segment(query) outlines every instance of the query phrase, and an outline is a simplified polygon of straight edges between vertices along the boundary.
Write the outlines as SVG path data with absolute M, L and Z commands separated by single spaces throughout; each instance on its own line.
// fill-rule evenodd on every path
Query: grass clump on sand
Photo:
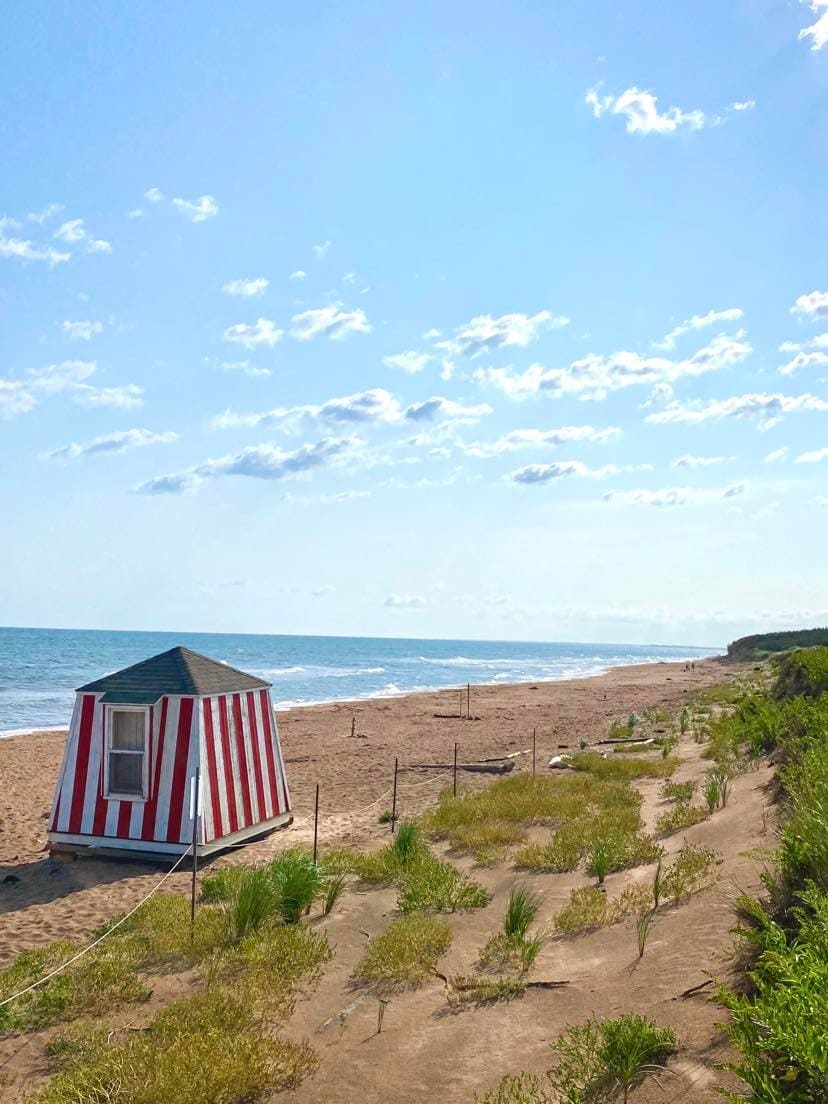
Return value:
M 662 899 L 678 903 L 682 898 L 687 897 L 709 886 L 716 879 L 716 868 L 722 861 L 721 855 L 715 849 L 689 844 L 685 844 L 679 852 L 674 862 L 663 868 L 660 877 L 660 895 Z
M 559 828 L 548 843 L 532 843 L 521 849 L 514 858 L 519 868 L 537 871 L 561 873 L 575 871 L 585 860 L 594 876 L 600 875 L 595 861 L 599 854 L 605 862 L 604 875 L 656 860 L 662 849 L 648 836 L 641 832 L 642 822 L 639 811 L 639 796 L 630 789 L 636 803 L 605 811 L 589 812 L 566 823 Z
M 151 993 L 134 971 L 142 957 L 142 948 L 133 939 L 106 940 L 63 972 L 12 1002 L 0 1007 L 0 1032 L 37 1030 L 64 1019 L 101 1014 L 120 1004 L 145 1000 Z M 24 952 L 8 967 L 0 972 L 0 1001 L 35 983 L 77 954 L 81 947 L 67 941 L 58 941 L 46 947 Z
M 469 1004 L 480 1005 L 509 1000 L 521 995 L 525 991 L 527 984 L 525 978 L 512 976 L 488 977 L 458 975 L 448 978 L 447 999 L 450 1006 Z
M 591 931 L 614 923 L 631 913 L 647 905 L 651 899 L 651 890 L 649 886 L 641 885 L 626 888 L 616 899 L 609 899 L 603 891 L 596 887 L 583 887 L 572 890 L 568 902 L 555 917 L 553 922 L 556 932 L 565 935 L 573 935 Z
M 248 935 L 216 965 L 216 971 L 222 979 L 234 982 L 250 1003 L 267 1010 L 269 1014 L 277 1013 L 282 1020 L 292 1013 L 294 994 L 300 985 L 314 983 L 321 975 L 322 967 L 334 957 L 325 935 L 302 925 L 279 925 L 266 927 Z
M 636 758 L 606 758 L 595 752 L 583 752 L 569 759 L 570 766 L 577 771 L 586 772 L 601 780 L 608 781 L 630 781 L 640 778 L 667 778 L 680 766 L 680 758 L 669 755 L 659 760 Z
M 451 945 L 451 931 L 446 921 L 438 917 L 418 915 L 411 915 L 398 918 L 382 933 L 370 941 L 353 974 L 355 979 L 364 981 L 419 984 L 433 974 L 439 960 Z
M 354 873 L 364 881 L 374 884 L 395 884 L 400 889 L 396 907 L 403 913 L 421 910 L 454 911 L 484 907 L 490 899 L 490 894 L 478 883 L 464 875 L 449 863 L 437 859 L 427 847 L 417 826 L 410 824 L 401 826 L 392 843 L 378 851 L 367 853 L 340 851 L 332 853 L 325 861 L 331 868 Z
M 689 781 L 679 783 L 668 780 L 663 784 L 660 795 L 663 800 L 675 802 L 690 802 L 695 794 L 696 788 L 696 781 Z
M 530 934 L 529 929 L 536 917 L 540 904 L 539 896 L 527 888 L 514 888 L 510 894 L 501 931 L 489 939 L 481 951 L 479 960 L 486 965 L 501 968 L 518 968 L 523 972 L 528 972 L 532 967 L 545 941 L 543 933 Z
M 304 913 L 308 912 L 316 900 L 325 895 L 328 878 L 322 866 L 314 861 L 310 852 L 300 848 L 292 848 L 287 850 L 266 865 L 254 867 L 237 866 L 224 868 L 204 878 L 202 882 L 202 899 L 209 902 L 221 902 L 227 911 L 234 939 L 241 938 L 275 916 L 285 923 L 296 923 Z
M 61 1068 L 48 1085 L 29 1098 L 29 1104 L 102 1104 L 105 1100 L 125 1104 L 248 1104 L 272 1093 L 297 1086 L 318 1064 L 308 1044 L 296 1044 L 270 1037 L 246 1003 L 223 988 L 178 1001 L 163 1010 L 144 1031 L 129 1033 L 123 1041 L 108 1042 L 107 1034 L 93 1026 L 87 1030 L 77 1028 L 49 1044 L 51 1053 Z
M 513 822 L 503 821 L 477 822 L 458 825 L 449 831 L 446 838 L 452 850 L 462 853 L 470 853 L 478 864 L 485 866 L 493 865 L 503 860 L 510 846 L 525 842 L 527 835 L 525 828 Z
M 681 801 L 675 804 L 673 808 L 661 815 L 656 822 L 656 832 L 661 837 L 672 834 L 680 830 L 688 828 L 707 819 L 709 815 L 708 809 L 700 805 L 693 805 L 688 802 Z
M 630 1091 L 648 1075 L 663 1068 L 663 1062 L 677 1050 L 677 1040 L 673 1031 L 636 1014 L 626 1014 L 610 1020 L 592 1019 L 577 1027 L 569 1027 L 552 1046 L 557 1065 L 544 1075 L 523 1074 L 505 1077 L 497 1089 L 478 1100 L 478 1104 L 596 1104 L 618 1100 L 628 1101 Z
M 658 750 L 653 740 L 646 740 L 644 741 L 636 741 L 613 746 L 613 754 L 639 754 L 648 752 Z

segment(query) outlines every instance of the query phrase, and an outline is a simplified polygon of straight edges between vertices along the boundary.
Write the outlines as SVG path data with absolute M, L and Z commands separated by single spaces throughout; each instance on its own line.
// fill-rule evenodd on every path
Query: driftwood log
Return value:
M 596 744 L 601 745 L 613 745 L 633 743 L 652 743 L 655 741 L 651 738 L 633 737 L 623 737 L 621 738 L 609 738 L 597 741 Z
M 464 764 L 458 763 L 457 770 L 475 773 L 504 774 L 511 772 L 515 767 L 514 759 L 503 762 L 494 763 L 490 762 L 484 762 Z M 453 770 L 454 763 L 418 763 L 400 767 L 400 771 L 407 770 Z

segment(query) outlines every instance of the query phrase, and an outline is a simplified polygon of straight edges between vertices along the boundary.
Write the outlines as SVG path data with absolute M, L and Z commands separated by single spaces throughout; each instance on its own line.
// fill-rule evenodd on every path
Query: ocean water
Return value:
M 581 644 L 375 638 L 0 628 L 0 734 L 41 727 L 65 727 L 70 719 L 75 688 L 105 674 L 137 662 L 179 644 L 271 681 L 277 709 L 329 701 L 389 697 L 416 690 L 440 689 L 461 685 L 543 681 L 597 674 L 613 666 L 660 661 L 698 659 L 722 649 L 663 645 Z

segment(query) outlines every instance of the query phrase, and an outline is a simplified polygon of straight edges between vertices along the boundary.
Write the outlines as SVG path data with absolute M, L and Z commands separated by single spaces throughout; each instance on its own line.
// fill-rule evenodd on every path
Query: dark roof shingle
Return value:
M 124 702 L 137 695 L 147 700 L 147 695 L 156 694 L 156 699 L 164 694 L 201 696 L 270 687 L 269 683 L 230 666 L 194 652 L 185 647 L 179 646 L 78 688 L 79 692 L 103 692 Z

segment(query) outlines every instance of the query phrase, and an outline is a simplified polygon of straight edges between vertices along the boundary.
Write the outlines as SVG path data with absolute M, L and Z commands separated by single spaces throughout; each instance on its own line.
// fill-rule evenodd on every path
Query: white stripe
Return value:
M 200 766 L 199 723 L 199 699 L 194 698 L 189 735 L 189 743 L 185 777 L 185 783 L 182 798 L 182 813 L 180 823 L 179 842 L 192 842 L 194 819 L 198 814 L 194 809 L 191 817 L 190 800 L 191 788 L 194 782 L 196 771 Z M 202 841 L 197 838 L 197 843 Z
M 245 820 L 244 807 L 240 783 L 240 769 L 237 746 L 235 735 L 235 726 L 232 707 L 232 695 L 224 695 L 227 710 L 228 728 L 231 757 L 231 766 L 230 773 L 226 777 L 227 785 L 233 787 L 236 799 L 236 807 L 238 827 L 241 828 L 245 827 Z
M 177 740 L 180 699 L 168 696 L 163 750 L 156 811 L 156 818 L 152 836 L 156 840 L 166 840 L 171 790 Z
M 266 691 L 266 699 L 272 726 L 274 746 L 274 755 L 279 789 L 280 807 L 280 812 L 287 812 L 290 808 L 290 798 L 288 789 L 276 719 L 269 691 Z
M 121 803 L 119 800 L 109 800 L 107 803 L 107 811 L 104 831 L 104 835 L 109 836 L 116 837 Z
M 60 809 L 57 827 L 58 831 L 67 831 L 68 827 L 71 808 L 71 797 L 74 779 L 81 713 L 81 695 L 76 695 L 71 724 L 64 752 L 64 757 L 58 791 L 60 795 Z
M 99 698 L 95 704 L 93 715 L 90 748 L 80 831 L 84 834 L 92 833 L 97 795 L 99 791 L 100 772 L 103 757 L 104 737 L 104 716 L 105 708 Z
M 140 801 L 134 801 L 132 805 L 129 828 L 129 838 L 140 839 L 142 833 L 144 813 L 146 802 Z
M 276 814 L 271 786 L 267 755 L 267 744 L 261 710 L 259 694 L 253 691 L 253 716 L 255 720 L 258 738 L 259 756 L 262 767 L 265 799 L 264 816 L 260 819 L 269 819 Z
M 246 694 L 240 692 L 238 695 L 239 699 L 239 708 L 242 721 L 242 729 L 247 765 L 248 786 L 250 797 L 252 823 L 257 823 L 263 818 L 259 810 L 252 736 L 249 719 Z
M 227 796 L 227 780 L 223 749 L 221 738 L 221 733 L 218 698 L 214 697 L 210 699 L 211 714 L 212 718 L 219 802 L 223 835 L 227 835 L 231 830 L 229 822 L 229 816 Z
M 206 706 L 209 710 L 209 698 L 204 698 L 197 701 L 199 763 L 201 774 L 202 813 L 202 842 L 211 841 L 215 836 L 215 829 L 212 806 L 212 790 L 208 763 L 207 748 L 207 736 L 203 710 Z

